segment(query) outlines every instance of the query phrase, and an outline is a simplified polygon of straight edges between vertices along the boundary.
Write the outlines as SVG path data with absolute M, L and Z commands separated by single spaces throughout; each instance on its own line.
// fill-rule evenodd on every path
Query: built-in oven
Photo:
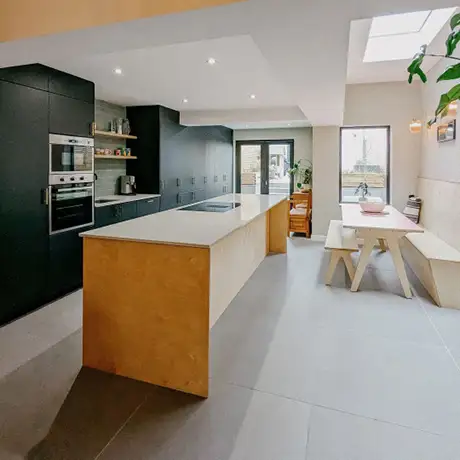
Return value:
M 93 173 L 90 174 L 77 174 L 51 175 L 49 179 L 49 228 L 50 234 L 53 234 L 94 225 L 94 188 Z
M 49 174 L 56 174 L 94 173 L 94 138 L 73 137 L 64 135 L 49 134 Z

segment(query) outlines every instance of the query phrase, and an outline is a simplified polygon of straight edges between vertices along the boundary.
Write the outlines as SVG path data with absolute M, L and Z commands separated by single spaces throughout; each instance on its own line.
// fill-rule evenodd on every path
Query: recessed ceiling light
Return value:
M 250 97 L 251 99 L 255 99 L 256 97 L 256 95 L 255 94 L 251 94 Z
M 117 75 L 122 75 L 123 73 L 122 69 L 118 67 L 114 69 L 113 72 Z
M 291 123 L 288 123 L 287 126 L 291 126 Z
M 208 58 L 206 62 L 210 65 L 212 65 L 216 64 L 216 59 L 212 57 Z
M 189 102 L 187 98 L 184 98 L 183 101 L 183 103 L 188 103 Z

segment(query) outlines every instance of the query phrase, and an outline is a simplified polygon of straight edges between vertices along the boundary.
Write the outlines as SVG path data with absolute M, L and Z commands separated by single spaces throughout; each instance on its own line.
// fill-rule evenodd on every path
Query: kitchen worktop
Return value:
M 162 195 L 152 194 L 137 194 L 135 195 L 113 195 L 96 197 L 96 200 L 102 199 L 107 200 L 114 200 L 106 203 L 95 203 L 95 207 L 103 207 L 130 202 L 159 197 Z
M 265 213 L 287 198 L 285 195 L 256 195 L 228 194 L 205 201 L 229 202 L 233 201 L 241 203 L 240 207 L 224 213 L 220 213 L 193 211 L 182 211 L 178 208 L 112 225 L 82 233 L 81 236 L 91 238 L 102 238 L 152 243 L 162 243 L 183 246 L 210 247 L 234 231 L 246 225 L 260 215 Z

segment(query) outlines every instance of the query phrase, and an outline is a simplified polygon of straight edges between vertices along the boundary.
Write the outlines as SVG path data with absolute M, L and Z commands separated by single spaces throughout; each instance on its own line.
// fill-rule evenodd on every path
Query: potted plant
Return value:
M 365 182 L 361 182 L 356 189 L 354 194 L 355 196 L 359 193 L 362 195 L 359 197 L 359 201 L 368 201 L 368 196 L 372 195 L 370 194 L 368 184 Z
M 288 170 L 288 173 L 294 176 L 294 180 L 296 181 L 296 186 L 299 191 L 308 191 L 311 189 L 312 181 L 312 162 L 306 159 L 301 159 L 294 163 L 293 167 Z M 306 162 L 307 164 L 304 168 L 302 165 L 303 162 Z
M 409 83 L 412 83 L 414 75 L 418 75 L 423 83 L 426 83 L 427 77 L 421 68 L 425 56 L 431 56 L 449 59 L 457 63 L 450 66 L 437 78 L 437 82 L 460 79 L 460 58 L 452 56 L 460 40 L 460 13 L 453 15 L 450 21 L 451 32 L 448 36 L 446 42 L 446 54 L 442 55 L 427 53 L 427 45 L 423 45 L 418 53 L 414 56 L 413 60 L 407 69 L 409 74 Z M 447 92 L 441 95 L 439 103 L 433 118 L 428 123 L 428 128 L 447 114 L 449 110 L 449 105 L 460 98 L 460 84 L 456 84 Z

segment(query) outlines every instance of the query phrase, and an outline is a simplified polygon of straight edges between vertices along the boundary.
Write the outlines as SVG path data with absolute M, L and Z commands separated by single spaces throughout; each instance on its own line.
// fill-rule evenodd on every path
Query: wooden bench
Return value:
M 455 308 L 460 310 L 460 251 L 452 247 L 448 244 L 429 231 L 423 233 L 417 234 L 410 233 L 401 239 L 401 249 L 404 258 L 431 296 L 436 304 L 441 307 Z
M 336 268 L 339 261 L 343 259 L 347 270 L 351 280 L 353 280 L 355 273 L 355 269 L 352 262 L 351 253 L 359 251 L 356 235 L 354 229 L 344 229 L 342 225 L 342 221 L 332 220 L 330 223 L 324 248 L 331 251 L 331 257 L 326 277 L 325 284 L 330 285 Z

